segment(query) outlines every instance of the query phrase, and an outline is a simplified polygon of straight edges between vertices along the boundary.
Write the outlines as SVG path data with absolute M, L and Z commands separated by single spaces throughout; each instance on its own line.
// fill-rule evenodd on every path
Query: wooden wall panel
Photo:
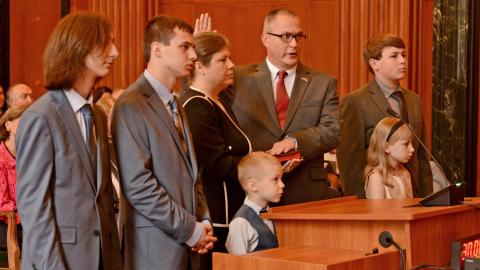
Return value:
M 233 60 L 238 65 L 262 61 L 266 54 L 260 39 L 264 16 L 272 9 L 282 7 L 289 8 L 298 13 L 302 21 L 302 26 L 308 36 L 301 52 L 301 58 L 304 63 L 331 74 L 338 79 L 338 94 L 342 97 L 366 83 L 371 78 L 363 61 L 362 54 L 363 45 L 372 34 L 388 32 L 396 34 L 403 38 L 407 46 L 409 74 L 402 84 L 418 93 L 422 99 L 423 107 L 427 121 L 427 130 L 430 130 L 431 104 L 432 28 L 433 0 L 389 0 L 299 0 L 293 1 L 225 0 L 71 0 L 71 11 L 86 10 L 104 13 L 114 22 L 116 42 L 120 55 L 107 78 L 101 83 L 113 87 L 126 87 L 135 80 L 145 67 L 141 45 L 143 29 L 148 19 L 161 14 L 176 16 L 193 24 L 195 18 L 207 11 L 213 18 L 213 28 L 225 34 L 230 40 Z M 41 85 L 36 78 L 41 78 L 41 56 L 44 48 L 37 47 L 31 62 L 38 68 L 25 67 L 24 54 L 27 42 L 20 46 L 12 46 L 12 58 L 16 56 L 15 63 L 22 63 L 21 67 L 12 65 L 11 80 L 22 80 L 37 85 Z M 17 8 L 16 14 L 32 12 L 31 16 L 11 17 L 18 24 L 25 20 L 38 18 L 38 9 L 54 6 L 60 7 L 60 0 L 48 0 L 50 5 L 36 3 L 32 0 L 13 1 L 12 9 Z M 48 14 L 50 25 L 41 25 L 44 40 L 59 18 L 59 10 L 57 15 Z M 22 44 L 21 35 L 31 32 L 24 23 L 13 44 Z
M 306 55 L 304 55 L 305 63 L 315 68 L 323 71 L 337 78 L 340 73 L 340 68 L 341 64 L 340 59 L 340 18 L 339 14 L 340 10 L 340 1 L 330 0 L 328 1 L 323 1 L 313 2 L 311 5 L 308 23 L 310 27 L 304 28 L 308 35 L 305 51 Z M 323 18 L 320 20 L 315 18 Z
M 24 0 L 20 1 L 10 1 L 10 85 L 17 83 L 25 83 L 31 86 L 34 92 L 34 97 L 38 97 L 45 92 L 43 74 L 43 53 L 49 38 L 51 32 L 60 18 L 61 9 L 60 0 L 47 0 L 43 1 L 31 0 Z

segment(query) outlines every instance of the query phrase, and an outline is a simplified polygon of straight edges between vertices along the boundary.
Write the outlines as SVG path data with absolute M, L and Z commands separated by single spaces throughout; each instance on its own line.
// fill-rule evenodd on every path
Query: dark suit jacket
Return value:
M 240 129 L 235 117 L 228 104 L 224 102 L 222 102 L 229 116 L 213 101 L 200 92 L 191 89 L 187 89 L 182 92 L 181 99 L 189 121 L 200 171 L 202 176 L 202 182 L 213 223 L 228 224 L 242 204 L 245 198 L 245 193 L 238 182 L 237 171 L 237 167 L 238 163 L 242 157 L 250 152 L 251 148 L 249 140 Z M 228 220 L 226 214 L 226 200 L 225 195 L 228 199 Z M 226 195 L 224 191 L 224 184 L 227 191 Z
M 111 181 L 109 154 L 107 140 L 107 120 L 102 110 L 94 105 L 95 130 L 97 145 L 97 156 L 96 173 L 90 161 L 78 123 L 70 104 L 63 91 L 55 90 L 48 92 L 39 99 L 22 115 L 16 136 L 17 154 L 17 203 L 22 222 L 24 235 L 21 264 L 22 269 L 99 269 L 101 249 L 103 269 L 122 269 L 118 235 L 113 208 L 112 195 L 113 189 Z
M 198 176 L 194 147 L 189 134 L 188 121 L 181 106 L 176 106 L 184 121 L 184 127 L 187 135 L 186 140 L 190 155 L 186 155 L 173 120 L 159 96 L 143 75 L 118 99 L 112 114 L 112 136 L 118 159 L 121 189 L 126 200 L 121 200 L 120 220 L 124 220 L 123 229 L 123 240 L 125 251 L 125 269 L 186 269 L 190 250 L 185 243 L 192 234 L 197 220 L 209 219 L 207 207 Z
M 230 89 L 229 96 L 233 104 L 232 108 L 243 130 L 252 141 L 253 151 L 270 149 L 274 143 L 283 139 L 287 134 L 297 138 L 298 146 L 305 160 L 289 174 L 284 175 L 283 179 L 285 183 L 284 196 L 284 203 L 289 204 L 325 199 L 339 196 L 339 193 L 329 188 L 326 179 L 326 174 L 323 168 L 324 164 L 323 154 L 335 148 L 339 140 L 339 121 L 338 98 L 336 92 L 336 79 L 298 63 L 296 76 L 289 104 L 285 125 L 283 131 L 280 127 L 276 113 L 270 72 L 265 61 L 260 64 L 242 66 L 237 69 L 235 75 L 235 86 Z
M 342 100 L 341 109 L 341 116 L 342 120 L 341 129 L 341 141 L 337 151 L 337 156 L 342 186 L 345 195 L 356 195 L 365 199 L 364 180 L 363 172 L 366 165 L 366 153 L 370 142 L 370 138 L 374 128 L 381 119 L 391 116 L 387 111 L 390 106 L 380 87 L 374 78 L 367 84 L 348 95 Z M 416 197 L 423 197 L 432 193 L 433 189 L 431 168 L 425 151 L 419 144 L 417 140 L 414 140 L 414 146 L 416 153 L 407 165 L 411 174 L 413 194 Z M 425 125 L 419 97 L 413 92 L 406 89 L 402 89 L 404 96 L 408 113 L 409 122 L 415 132 L 425 142 Z

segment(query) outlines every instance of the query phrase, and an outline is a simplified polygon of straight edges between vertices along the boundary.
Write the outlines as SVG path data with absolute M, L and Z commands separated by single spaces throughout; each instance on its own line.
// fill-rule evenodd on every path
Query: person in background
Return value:
M 225 100 L 224 89 L 233 83 L 234 75 L 234 65 L 230 57 L 229 45 L 228 41 L 222 34 L 214 32 L 205 32 L 195 36 L 195 49 L 197 56 L 191 86 L 181 92 L 181 100 L 188 118 L 193 139 L 199 168 L 202 178 L 202 183 L 209 208 L 215 234 L 218 239 L 212 251 L 226 252 L 225 243 L 228 232 L 228 225 L 233 216 L 243 203 L 245 195 L 238 181 L 237 174 L 237 166 L 240 159 L 251 151 L 250 141 L 241 129 L 229 105 Z
M 17 203 L 23 226 L 23 246 L 21 262 L 21 269 L 96 269 L 111 270 L 124 269 L 121 255 L 112 199 L 113 195 L 107 139 L 107 119 L 102 110 L 93 104 L 92 91 L 96 82 L 107 75 L 118 54 L 114 41 L 112 24 L 105 16 L 87 12 L 71 13 L 60 20 L 50 37 L 44 53 L 44 69 L 47 92 L 25 111 L 20 121 L 16 138 L 17 166 Z
M 425 123 L 420 98 L 412 91 L 401 87 L 400 82 L 405 76 L 407 71 L 407 62 L 405 45 L 402 39 L 392 34 L 381 34 L 370 37 L 364 47 L 363 56 L 370 73 L 376 75 L 370 82 L 343 98 L 341 105 L 341 117 L 342 121 L 339 147 L 337 149 L 337 156 L 343 193 L 348 196 L 355 195 L 361 198 L 365 198 L 364 179 L 364 169 L 367 164 L 367 149 L 370 142 L 370 138 L 374 128 L 381 119 L 390 116 L 399 117 L 411 125 L 414 132 L 425 142 Z M 432 175 L 428 155 L 416 139 L 412 144 L 417 151 L 406 165 L 411 175 L 413 197 L 425 197 L 433 192 Z
M 29 105 L 11 106 L 0 118 L 0 210 L 17 212 L 16 194 L 16 166 L 15 137 L 20 117 Z M 3 222 L 0 222 L 0 248 L 6 248 L 7 223 Z M 20 219 L 17 213 L 17 236 L 19 244 L 21 245 L 22 228 L 20 224 Z
M 7 105 L 5 101 L 5 94 L 3 89 L 4 88 L 0 86 L 0 116 L 6 111 L 7 107 Z
M 111 95 L 114 100 L 116 101 L 125 91 L 125 89 L 121 88 L 115 88 L 112 93 Z
M 388 117 L 383 119 L 378 123 L 373 131 L 367 153 L 367 165 L 364 171 L 365 178 L 365 191 L 367 199 L 401 199 L 413 197 L 410 173 L 404 165 L 410 161 L 415 151 L 412 144 L 413 139 L 413 135 L 405 122 L 397 118 L 392 117 Z
M 274 225 L 271 220 L 262 220 L 259 215 L 266 211 L 269 203 L 278 203 L 282 197 L 284 186 L 282 181 L 283 169 L 279 161 L 273 156 L 264 152 L 252 152 L 240 160 L 238 167 L 238 177 L 242 187 L 247 195 L 241 208 L 238 210 L 230 224 L 226 247 L 229 253 L 240 255 L 261 250 L 278 247 Z
M 111 88 L 106 86 L 101 86 L 103 87 L 96 88 L 93 92 L 93 102 L 96 103 L 97 103 L 99 99 L 106 96 L 110 96 L 112 93 L 113 92 Z
M 17 105 L 27 105 L 31 104 L 33 100 L 32 97 L 33 92 L 31 88 L 27 85 L 22 83 L 18 83 L 11 86 L 8 90 L 6 96 L 7 103 L 9 107 Z

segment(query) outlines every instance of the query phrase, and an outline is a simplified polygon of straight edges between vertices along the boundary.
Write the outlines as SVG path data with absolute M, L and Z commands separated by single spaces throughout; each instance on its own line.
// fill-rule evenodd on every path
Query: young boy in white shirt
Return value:
M 271 248 L 274 248 L 278 246 L 273 223 L 269 219 L 262 220 L 259 216 L 260 213 L 265 211 L 270 202 L 279 202 L 283 193 L 284 185 L 282 181 L 283 170 L 279 161 L 271 155 L 264 152 L 253 152 L 242 158 L 238 165 L 238 177 L 241 185 L 247 195 L 243 205 L 237 212 L 229 226 L 229 231 L 226 243 L 226 247 L 229 253 L 238 255 Z

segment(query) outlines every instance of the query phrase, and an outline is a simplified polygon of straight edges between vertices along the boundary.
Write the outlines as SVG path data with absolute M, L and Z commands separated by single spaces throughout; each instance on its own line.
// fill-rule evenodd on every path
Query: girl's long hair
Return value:
M 394 125 L 401 120 L 393 117 L 386 117 L 379 122 L 374 129 L 370 141 L 369 147 L 367 151 L 367 164 L 364 173 L 364 179 L 365 181 L 375 168 L 385 180 L 385 185 L 391 187 L 393 186 L 393 169 L 388 162 L 388 155 L 385 151 L 388 144 L 392 144 L 401 139 L 405 139 L 412 140 L 413 135 L 406 124 L 403 125 L 396 130 L 387 141 L 387 137 Z M 398 171 L 399 173 L 407 175 L 409 174 L 405 167 L 401 164 L 399 164 Z

